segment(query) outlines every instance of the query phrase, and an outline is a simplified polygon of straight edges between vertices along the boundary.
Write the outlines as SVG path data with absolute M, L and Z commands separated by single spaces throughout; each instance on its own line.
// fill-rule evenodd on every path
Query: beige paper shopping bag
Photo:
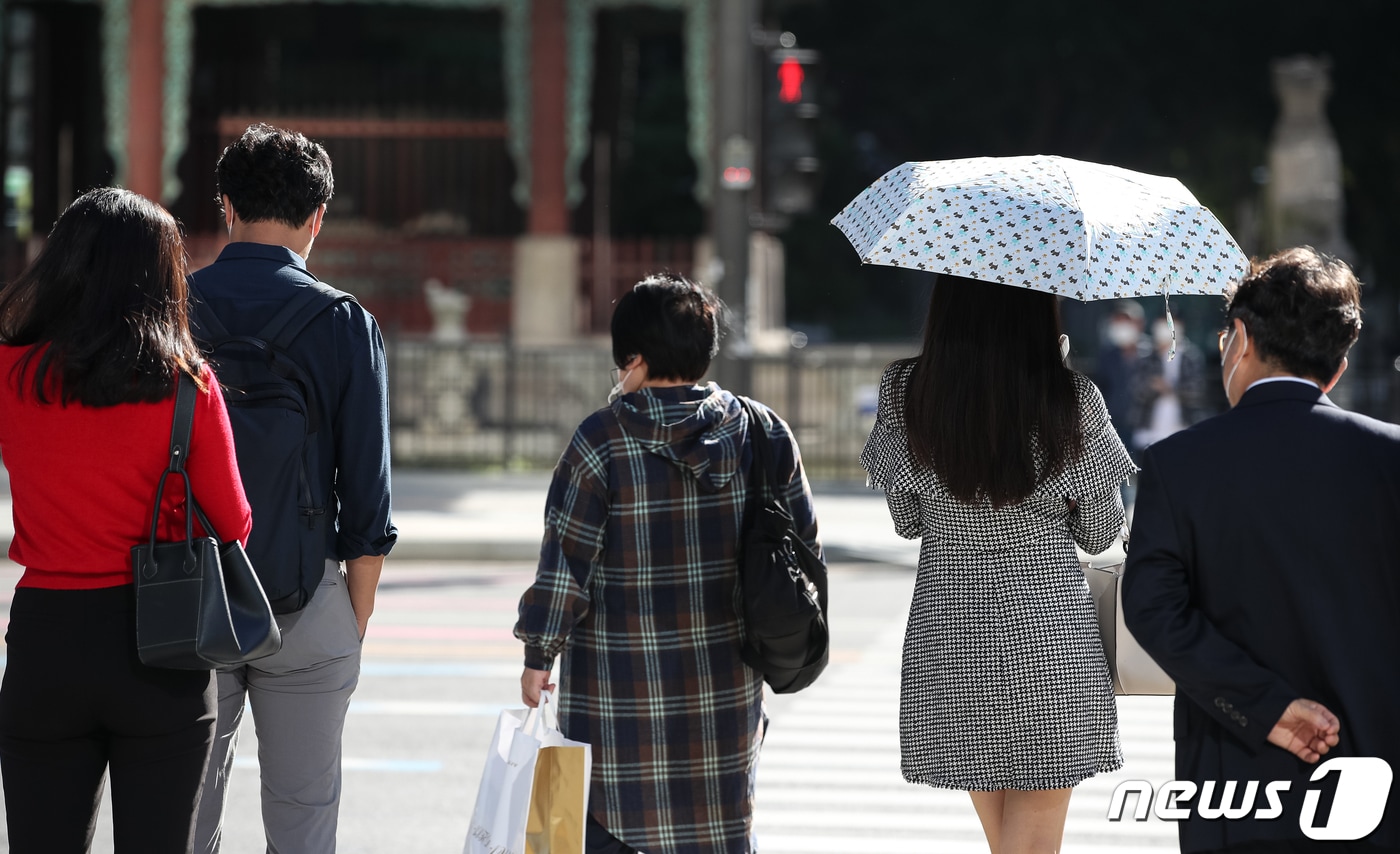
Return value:
M 565 745 L 542 747 L 536 759 L 526 830 L 526 854 L 582 854 L 584 841 L 588 794 L 591 771 L 590 746 L 565 740 Z

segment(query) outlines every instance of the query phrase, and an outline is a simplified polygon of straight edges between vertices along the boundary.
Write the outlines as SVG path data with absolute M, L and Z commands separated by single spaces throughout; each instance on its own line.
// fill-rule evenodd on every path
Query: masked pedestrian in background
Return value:
M 1132 421 L 1134 405 L 1134 373 L 1138 361 L 1149 352 L 1147 342 L 1143 334 L 1144 314 L 1142 307 L 1134 300 L 1122 300 L 1115 303 L 1104 330 L 1105 340 L 1097 354 L 1093 379 L 1100 391 L 1116 431 L 1126 448 L 1132 446 Z
M 1152 347 L 1138 358 L 1133 367 L 1133 404 L 1131 412 L 1132 447 L 1137 454 L 1155 442 L 1210 416 L 1205 359 L 1199 348 L 1187 338 L 1182 324 L 1178 319 L 1174 333 L 1171 325 L 1165 318 L 1159 318 L 1152 324 Z

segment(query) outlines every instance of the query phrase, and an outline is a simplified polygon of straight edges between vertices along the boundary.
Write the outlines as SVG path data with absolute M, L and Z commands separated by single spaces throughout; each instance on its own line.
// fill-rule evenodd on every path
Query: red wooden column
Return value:
M 164 0 L 131 0 L 128 49 L 128 77 L 129 83 L 128 108 L 126 188 L 160 202 L 162 193 L 164 46 Z
M 531 81 L 530 146 L 530 202 L 527 233 L 516 240 L 512 272 L 511 337 L 514 344 L 526 346 L 549 346 L 568 343 L 576 339 L 576 318 L 579 295 L 579 243 L 570 235 L 565 171 L 567 58 L 566 10 L 569 0 L 530 0 L 531 35 L 529 53 Z
M 565 176 L 566 143 L 565 136 L 567 53 L 566 30 L 566 0 L 533 0 L 531 16 L 531 201 L 528 232 L 533 235 L 562 235 L 568 232 L 568 213 Z

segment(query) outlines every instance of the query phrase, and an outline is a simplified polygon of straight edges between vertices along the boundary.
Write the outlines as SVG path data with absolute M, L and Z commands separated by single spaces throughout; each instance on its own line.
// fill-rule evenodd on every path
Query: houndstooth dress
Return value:
M 1118 487 L 1136 469 L 1112 427 L 1101 394 L 1088 378 L 1075 374 L 1085 438 L 1085 453 L 1062 473 L 1044 479 L 1026 501 L 1000 509 L 955 501 L 932 471 L 912 461 L 901 415 L 912 360 L 892 364 L 882 377 L 877 420 L 860 458 L 873 488 L 884 489 L 897 532 L 906 538 L 922 537 L 919 565 L 903 649 L 900 724 L 903 775 L 908 781 L 965 791 L 1061 789 L 1122 766 L 1114 697 L 1088 588 L 1080 569 L 1075 544 L 1094 554 L 1109 548 L 1121 530 L 1124 512 Z M 1077 512 L 1069 512 L 1066 497 L 1077 500 Z

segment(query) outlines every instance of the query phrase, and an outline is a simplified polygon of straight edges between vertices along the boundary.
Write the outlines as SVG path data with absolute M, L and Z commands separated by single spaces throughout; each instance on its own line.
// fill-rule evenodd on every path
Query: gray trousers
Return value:
M 306 609 L 278 617 L 284 643 L 279 653 L 218 675 L 219 703 L 217 726 L 196 824 L 194 852 L 217 854 L 221 843 L 223 811 L 245 704 L 251 707 L 257 735 L 263 821 L 268 854 L 331 854 L 335 851 L 341 783 L 341 740 L 347 708 L 359 677 L 361 642 L 344 575 L 336 561 L 327 561 L 326 575 Z

